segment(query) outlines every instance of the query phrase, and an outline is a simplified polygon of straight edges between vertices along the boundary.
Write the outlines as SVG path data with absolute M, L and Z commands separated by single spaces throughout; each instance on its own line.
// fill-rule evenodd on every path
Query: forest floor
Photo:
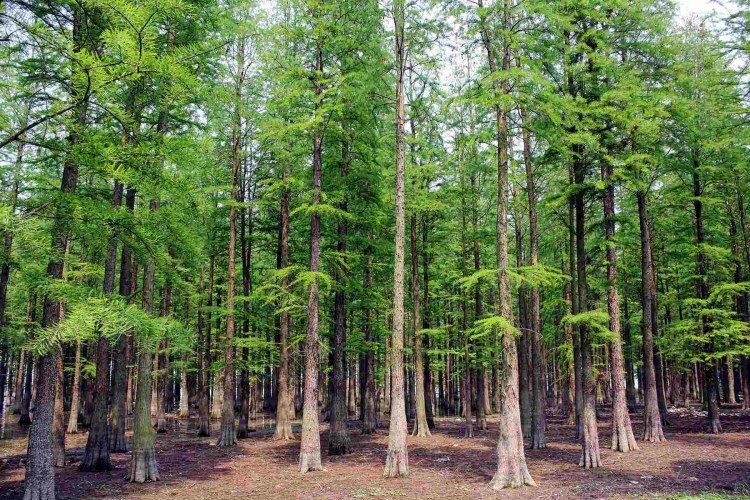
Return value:
M 723 435 L 704 434 L 705 414 L 693 409 L 670 410 L 671 425 L 667 430 L 667 444 L 639 443 L 642 451 L 624 454 L 611 451 L 608 413 L 601 414 L 600 433 L 603 468 L 587 471 L 578 467 L 579 445 L 573 438 L 573 429 L 559 417 L 549 416 L 548 449 L 526 451 L 529 467 L 538 487 L 496 492 L 488 487 L 496 465 L 497 417 L 489 417 L 489 430 L 476 432 L 476 438 L 463 439 L 463 421 L 455 418 L 439 418 L 432 438 L 408 438 L 410 471 L 408 479 L 382 479 L 387 443 L 387 427 L 381 427 L 373 437 L 359 434 L 359 422 L 349 422 L 354 452 L 345 456 L 327 456 L 327 425 L 322 424 L 323 471 L 300 476 L 297 469 L 299 441 L 273 441 L 269 420 L 255 420 L 256 431 L 232 450 L 215 448 L 215 438 L 196 438 L 191 424 L 172 418 L 170 433 L 157 435 L 156 446 L 161 482 L 134 484 L 125 481 L 130 455 L 113 454 L 113 471 L 100 473 L 79 473 L 77 469 L 85 446 L 86 433 L 66 436 L 69 465 L 56 471 L 58 499 L 105 498 L 179 499 L 184 500 L 320 498 L 332 499 L 407 498 L 593 498 L 631 496 L 675 498 L 694 495 L 703 497 L 750 496 L 750 410 L 722 409 Z M 6 439 L 0 440 L 0 499 L 22 498 L 26 441 L 13 416 L 6 425 Z M 632 414 L 637 437 L 641 431 L 641 416 Z

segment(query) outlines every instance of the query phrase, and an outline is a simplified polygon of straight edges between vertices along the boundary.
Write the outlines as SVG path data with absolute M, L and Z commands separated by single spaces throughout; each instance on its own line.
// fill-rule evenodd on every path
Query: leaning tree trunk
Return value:
M 317 208 L 321 201 L 322 163 L 323 134 L 321 127 L 316 127 L 313 138 L 313 187 L 312 204 L 314 208 L 311 218 L 310 272 L 314 275 L 309 287 L 305 350 L 304 395 L 301 440 L 299 463 L 301 474 L 310 471 L 322 470 L 318 405 L 318 352 L 319 330 L 319 307 L 318 274 L 320 267 L 320 213 Z M 319 37 L 316 41 L 316 74 L 321 75 L 323 71 L 322 41 Z M 316 113 L 320 106 L 323 92 L 323 85 L 319 78 L 315 78 L 314 83 L 316 99 L 315 103 Z
M 154 447 L 155 434 L 151 422 L 152 363 L 153 357 L 149 339 L 142 339 L 138 355 L 138 364 L 134 423 L 133 424 L 133 449 L 129 477 L 129 481 L 139 483 L 159 480 L 159 474 L 156 462 Z M 153 314 L 155 269 L 154 261 L 149 261 L 145 266 L 142 290 L 142 307 L 149 314 Z M 158 208 L 159 200 L 151 200 L 149 209 L 154 213 Z
M 654 361 L 652 312 L 653 304 L 652 297 L 649 289 L 653 281 L 651 259 L 651 238 L 647 215 L 647 198 L 643 191 L 636 192 L 639 216 L 641 246 L 642 302 L 642 320 L 641 325 L 643 340 L 643 370 L 644 386 L 643 390 L 644 412 L 644 427 L 643 440 L 651 442 L 661 442 L 665 441 L 658 404 Z
M 396 109 L 395 128 L 396 140 L 395 163 L 396 171 L 395 194 L 395 241 L 393 295 L 393 308 L 391 344 L 391 398 L 388 448 L 384 473 L 386 478 L 403 477 L 408 474 L 407 426 L 404 387 L 404 355 L 403 351 L 404 337 L 404 254 L 405 232 L 405 200 L 404 123 L 405 114 L 404 97 L 405 48 L 404 41 L 405 6 L 404 0 L 395 0 L 393 7 L 395 34 L 396 96 Z

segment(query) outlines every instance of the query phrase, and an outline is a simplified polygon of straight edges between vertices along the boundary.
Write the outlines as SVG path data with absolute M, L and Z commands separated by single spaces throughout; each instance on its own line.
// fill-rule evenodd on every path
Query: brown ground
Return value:
M 697 410 L 671 411 L 666 444 L 655 445 L 643 443 L 641 452 L 621 454 L 609 450 L 609 426 L 600 425 L 603 468 L 587 472 L 577 466 L 579 448 L 572 436 L 572 428 L 563 425 L 560 418 L 550 417 L 549 446 L 546 450 L 527 451 L 529 466 L 538 487 L 495 493 L 488 487 L 495 465 L 496 420 L 490 418 L 490 430 L 478 432 L 474 439 L 462 439 L 462 421 L 454 419 L 439 419 L 436 433 L 428 439 L 409 438 L 410 475 L 407 479 L 382 479 L 388 429 L 383 428 L 373 437 L 359 435 L 357 422 L 350 422 L 354 453 L 343 457 L 323 456 L 325 471 L 300 475 L 295 467 L 300 441 L 278 442 L 271 440 L 268 422 L 255 422 L 260 429 L 233 450 L 219 449 L 214 446 L 215 438 L 196 438 L 191 426 L 173 419 L 170 433 L 157 436 L 158 462 L 162 480 L 154 483 L 135 485 L 124 481 L 129 459 L 127 454 L 113 454 L 114 470 L 107 473 L 78 473 L 77 468 L 85 443 L 85 433 L 68 437 L 68 451 L 71 463 L 57 474 L 58 498 L 177 498 L 181 500 L 261 498 L 283 499 L 289 498 L 595 498 L 630 495 L 672 497 L 681 495 L 750 496 L 750 412 L 737 409 L 723 409 L 722 421 L 726 432 L 719 436 L 703 434 L 704 418 Z M 6 438 L 0 443 L 0 489 L 0 499 L 21 498 L 23 489 L 25 437 L 21 437 L 14 417 L 7 425 Z M 327 428 L 323 426 L 322 448 L 326 450 Z M 635 415 L 636 435 L 640 434 L 640 419 Z

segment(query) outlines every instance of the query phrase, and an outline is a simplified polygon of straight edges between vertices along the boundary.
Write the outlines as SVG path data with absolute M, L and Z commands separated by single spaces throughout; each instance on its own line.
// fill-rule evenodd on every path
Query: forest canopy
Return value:
M 72 463 L 65 435 L 85 434 L 85 449 L 73 456 L 80 474 L 113 469 L 113 454 L 129 453 L 127 480 L 138 483 L 161 479 L 156 443 L 180 419 L 190 424 L 190 433 L 228 449 L 255 435 L 259 415 L 273 423 L 268 439 L 299 443 L 296 468 L 302 473 L 323 470 L 328 457 L 356 452 L 358 435 L 387 431 L 384 477 L 405 477 L 410 473 L 409 448 L 458 417 L 466 439 L 490 428 L 497 443 L 493 489 L 536 485 L 525 455 L 552 442 L 549 418 L 579 442 L 581 467 L 603 467 L 599 423 L 607 427 L 606 447 L 625 454 L 667 440 L 676 408 L 696 408 L 708 434 L 722 433 L 725 412 L 750 409 L 750 232 L 746 212 L 750 190 L 748 78 L 750 19 L 748 0 L 717 4 L 713 15 L 680 17 L 677 4 L 667 0 L 275 0 L 43 0 L 5 0 L 0 5 L 0 404 L 4 426 L 18 426 L 26 437 L 24 499 L 55 498 L 55 470 Z

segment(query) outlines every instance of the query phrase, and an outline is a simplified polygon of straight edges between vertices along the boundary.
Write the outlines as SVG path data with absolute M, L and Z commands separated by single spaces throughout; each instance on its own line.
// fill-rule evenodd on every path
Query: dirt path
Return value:
M 572 437 L 572 430 L 555 417 L 550 417 L 549 446 L 546 450 L 527 451 L 530 470 L 539 487 L 496 493 L 487 487 L 495 468 L 496 421 L 490 417 L 490 430 L 478 432 L 474 439 L 462 439 L 461 421 L 454 419 L 439 419 L 437 432 L 429 439 L 409 438 L 410 475 L 407 479 L 386 480 L 382 478 L 388 429 L 382 427 L 375 436 L 359 435 L 357 422 L 350 422 L 354 452 L 344 457 L 323 457 L 326 471 L 300 476 L 296 467 L 299 441 L 277 442 L 270 439 L 271 431 L 268 427 L 259 430 L 233 450 L 219 449 L 214 446 L 214 438 L 196 438 L 191 428 L 174 419 L 171 433 L 157 436 L 157 452 L 162 481 L 138 486 L 124 481 L 130 455 L 113 455 L 114 470 L 107 473 L 78 473 L 77 468 L 85 443 L 85 433 L 68 437 L 69 466 L 57 472 L 58 498 L 68 499 L 91 498 L 197 499 L 286 498 L 315 498 L 338 499 L 362 498 L 596 498 L 628 495 L 666 496 L 678 493 L 692 494 L 709 492 L 724 495 L 750 495 L 750 411 L 726 410 L 722 417 L 726 434 L 714 436 L 701 433 L 704 423 L 699 412 L 683 410 L 669 414 L 673 424 L 667 431 L 668 443 L 659 445 L 643 444 L 641 452 L 622 454 L 609 451 L 609 426 L 599 425 L 604 467 L 595 471 L 585 471 L 577 466 L 579 447 Z M 0 499 L 9 499 L 22 497 L 26 439 L 18 436 L 0 441 L 0 459 L 6 460 L 0 473 Z M 637 436 L 640 431 L 640 418 L 634 415 Z M 322 445 L 326 450 L 327 430 L 324 426 Z

